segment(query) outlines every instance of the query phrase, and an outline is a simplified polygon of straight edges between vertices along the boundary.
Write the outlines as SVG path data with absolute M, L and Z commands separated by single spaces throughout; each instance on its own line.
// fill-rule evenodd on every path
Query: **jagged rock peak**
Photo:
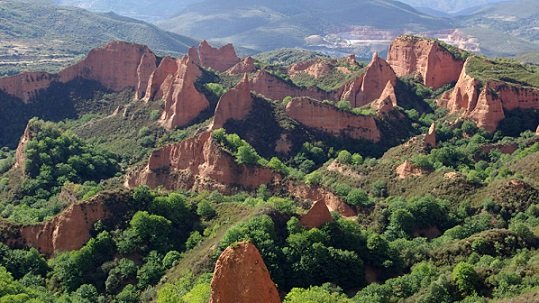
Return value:
M 429 130 L 424 139 L 424 143 L 425 147 L 429 147 L 434 148 L 437 146 L 436 129 L 436 125 L 437 124 L 433 123 L 432 124 L 429 129 Z
M 215 266 L 214 275 L 211 284 L 211 292 L 210 303 L 281 303 L 279 293 L 259 252 L 255 245 L 249 242 L 242 242 L 226 248 L 220 256 Z
M 433 88 L 437 88 L 450 83 L 454 83 L 458 79 L 464 63 L 463 59 L 456 56 L 443 46 L 436 40 L 413 36 L 401 36 L 394 40 L 389 49 L 387 60 L 398 76 L 405 76 L 409 75 L 416 76 L 427 86 Z
M 242 120 L 250 113 L 253 103 L 253 98 L 251 94 L 250 81 L 247 73 L 245 73 L 241 82 L 239 82 L 236 86 L 225 93 L 220 99 L 215 110 L 214 120 L 211 129 L 216 129 L 224 127 L 225 123 L 230 120 Z

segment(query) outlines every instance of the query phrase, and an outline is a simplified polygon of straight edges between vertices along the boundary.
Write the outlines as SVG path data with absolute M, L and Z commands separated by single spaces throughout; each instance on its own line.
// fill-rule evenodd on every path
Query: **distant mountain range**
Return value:
M 0 74 L 12 73 L 17 72 L 19 68 L 40 69 L 48 69 L 57 65 L 64 65 L 66 60 L 72 60 L 75 56 L 87 53 L 91 49 L 112 40 L 123 40 L 148 45 L 157 52 L 175 55 L 186 51 L 188 47 L 199 43 L 195 40 L 181 35 L 165 31 L 153 25 L 137 20 L 117 15 L 113 13 L 96 13 L 74 7 L 60 7 L 49 4 L 44 1 L 26 1 L 0 0 Z
M 467 0 L 397 0 L 404 3 L 405 3 L 418 9 L 418 10 L 432 14 L 436 12 L 449 15 L 462 13 L 463 14 L 469 13 L 469 9 L 476 9 L 492 3 L 502 2 L 510 0 L 477 0 L 473 1 Z
M 189 5 L 201 1 L 201 0 L 125 0 L 52 0 L 56 4 L 78 7 L 98 12 L 109 12 L 111 11 L 121 15 L 152 22 L 171 17 L 176 14 Z
M 314 46 L 321 46 L 327 49 L 336 49 L 353 46 L 351 40 L 375 40 L 381 37 L 389 41 L 397 34 L 405 32 L 416 32 L 435 31 L 453 27 L 451 20 L 424 14 L 405 4 L 390 0 L 341 0 L 337 1 L 317 0 L 257 0 L 253 1 L 233 0 L 207 0 L 190 6 L 172 18 L 157 23 L 161 28 L 194 37 L 205 38 L 220 42 L 231 42 L 258 51 L 283 47 Z M 361 52 L 356 48 L 354 52 Z

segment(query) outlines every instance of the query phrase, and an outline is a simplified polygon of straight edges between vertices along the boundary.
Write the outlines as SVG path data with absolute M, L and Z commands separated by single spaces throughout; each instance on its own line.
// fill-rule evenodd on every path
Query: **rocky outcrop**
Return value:
M 320 100 L 333 99 L 333 94 L 328 92 L 323 91 L 315 87 L 307 88 L 300 88 L 273 75 L 264 70 L 260 70 L 255 75 L 251 81 L 251 90 L 267 98 L 274 100 L 281 100 L 288 96 L 295 97 L 305 96 Z
M 93 201 L 85 203 L 75 204 L 71 206 L 62 213 L 51 220 L 37 225 L 26 226 L 21 229 L 20 234 L 26 245 L 36 248 L 42 253 L 51 256 L 54 252 L 75 250 L 81 248 L 90 238 L 90 231 L 98 220 L 104 219 L 108 214 L 103 204 L 99 201 Z
M 211 128 L 214 129 L 222 128 L 228 120 L 243 120 L 249 113 L 253 104 L 253 98 L 251 94 L 249 78 L 247 74 L 245 74 L 243 80 L 235 87 L 226 92 L 220 99 L 216 108 L 213 123 Z
M 539 135 L 539 126 L 538 126 L 535 133 L 538 137 Z
M 61 81 L 65 83 L 78 77 L 85 79 L 97 81 L 106 88 L 115 91 L 120 91 L 129 88 L 137 89 L 138 84 L 142 85 L 148 81 L 151 73 L 157 66 L 157 60 L 154 54 L 145 46 L 117 41 L 109 43 L 102 47 L 94 49 L 90 52 L 84 60 L 72 66 L 67 68 L 59 73 Z
M 165 104 L 163 113 L 161 117 L 161 122 L 164 127 L 168 129 L 184 126 L 191 122 L 209 107 L 209 102 L 205 96 L 195 88 L 195 83 L 202 73 L 200 69 L 193 59 L 189 56 L 185 56 L 180 59 L 174 59 L 166 56 L 161 62 L 158 68 L 154 71 L 150 77 L 145 95 L 145 100 L 164 100 Z
M 409 161 L 407 160 L 399 166 L 397 167 L 395 171 L 399 179 L 405 179 L 409 177 L 416 176 L 422 176 L 423 172 L 421 168 L 416 167 Z
M 333 221 L 333 218 L 326 204 L 322 201 L 316 201 L 311 208 L 306 214 L 302 216 L 300 220 L 300 224 L 304 227 L 309 229 L 321 227 L 323 224 L 328 223 Z
M 391 82 L 387 82 L 386 86 L 383 91 L 380 97 L 371 104 L 371 107 L 376 110 L 380 114 L 384 114 L 390 112 L 394 107 L 398 105 L 396 96 L 395 89 Z
M 539 88 L 526 87 L 509 83 L 493 80 L 480 81 L 467 73 L 467 66 L 470 61 L 466 61 L 459 79 L 453 91 L 447 93 L 439 100 L 439 104 L 446 107 L 452 112 L 460 112 L 464 117 L 469 118 L 475 121 L 479 127 L 483 128 L 490 132 L 495 132 L 499 124 L 505 117 L 505 111 L 518 109 L 527 110 L 539 109 Z
M 7 94 L 15 97 L 26 103 L 31 101 L 37 97 L 40 91 L 47 89 L 54 83 L 66 83 L 78 78 L 97 81 L 105 88 L 114 91 L 119 91 L 130 88 L 134 89 L 137 96 L 141 96 L 144 92 L 151 73 L 155 70 L 157 62 L 155 55 L 145 46 L 123 42 L 116 41 L 92 50 L 85 59 L 74 65 L 65 69 L 57 74 L 38 72 L 23 73 L 12 77 L 0 78 L 0 89 Z
M 435 123 L 432 123 L 431 128 L 430 126 L 429 130 L 424 139 L 424 146 L 427 147 L 434 148 L 437 146 L 436 131 L 436 127 Z
M 213 278 L 211 284 L 211 292 L 210 303 L 281 303 L 279 293 L 259 252 L 255 245 L 249 242 L 242 242 L 229 247 L 223 251 L 216 263 Z
M 290 67 L 288 71 L 288 75 L 293 76 L 300 74 L 306 74 L 316 79 L 321 77 L 330 73 L 333 68 L 334 70 L 334 64 L 328 60 L 320 59 L 315 59 L 294 64 Z
M 267 167 L 238 165 L 230 154 L 222 150 L 213 139 L 210 132 L 206 131 L 192 138 L 176 144 L 166 146 L 153 152 L 150 157 L 147 165 L 140 170 L 132 172 L 127 178 L 126 184 L 129 188 L 144 184 L 152 188 L 163 187 L 167 189 L 185 189 L 200 190 L 209 189 L 227 192 L 233 187 L 239 187 L 252 190 L 263 184 L 270 184 L 279 176 Z
M 335 194 L 327 190 L 320 186 L 316 187 L 311 187 L 306 185 L 302 185 L 295 184 L 291 182 L 287 182 L 283 188 L 290 194 L 290 196 L 296 199 L 300 199 L 312 201 L 322 201 L 327 207 L 330 211 L 339 213 L 342 217 L 353 217 L 357 216 L 357 212 L 342 199 Z
M 29 123 L 25 129 L 23 135 L 19 141 L 19 143 L 16 150 L 16 155 L 14 167 L 19 168 L 23 171 L 24 171 L 25 163 L 26 159 L 25 154 L 25 150 L 26 146 L 28 143 L 35 135 L 31 128 L 31 123 Z
M 380 131 L 377 126 L 375 119 L 371 116 L 361 116 L 340 110 L 333 105 L 327 104 L 305 97 L 299 97 L 291 100 L 286 107 L 286 113 L 293 119 L 308 127 L 314 128 L 336 136 L 342 136 L 354 139 L 362 139 L 374 142 L 380 141 L 381 137 Z
M 388 82 L 394 87 L 396 84 L 397 78 L 395 73 L 389 64 L 375 53 L 372 58 L 364 73 L 344 86 L 338 94 L 340 100 L 345 100 L 350 102 L 353 107 L 360 107 L 366 105 L 379 98 L 386 88 Z
M 40 91 L 46 89 L 54 82 L 59 81 L 59 76 L 55 74 L 51 74 L 43 72 L 26 72 L 10 77 L 0 78 L 0 90 L 7 94 L 17 98 L 26 103 L 29 102 L 37 97 Z
M 253 58 L 249 56 L 250 57 L 247 57 L 242 61 L 238 63 L 228 70 L 227 73 L 230 75 L 237 75 L 247 73 L 252 73 L 256 72 L 256 69 L 255 62 Z
M 387 61 L 398 76 L 408 76 L 406 75 L 418 76 L 425 85 L 432 88 L 438 88 L 449 83 L 453 83 L 457 81 L 463 67 L 464 61 L 457 58 L 437 41 L 424 38 L 408 36 L 402 36 L 393 41 L 389 49 Z
M 211 46 L 208 42 L 204 40 L 199 46 L 198 52 L 200 65 L 207 68 L 211 68 L 215 70 L 220 72 L 224 72 L 236 65 L 241 59 L 237 56 L 234 48 L 232 44 L 225 45 L 220 48 L 215 48 Z

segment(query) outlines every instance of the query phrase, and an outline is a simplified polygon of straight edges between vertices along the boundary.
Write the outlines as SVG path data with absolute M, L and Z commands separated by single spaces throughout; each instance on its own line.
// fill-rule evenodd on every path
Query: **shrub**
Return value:
M 346 197 L 346 200 L 348 204 L 356 206 L 360 206 L 367 207 L 371 205 L 372 205 L 372 200 L 371 202 L 368 195 L 364 190 L 360 189 L 356 189 L 358 188 L 350 190 Z

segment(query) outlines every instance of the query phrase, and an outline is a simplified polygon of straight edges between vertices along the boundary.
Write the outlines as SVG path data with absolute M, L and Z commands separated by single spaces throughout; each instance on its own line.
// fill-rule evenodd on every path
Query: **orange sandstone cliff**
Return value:
M 85 59 L 74 65 L 65 69 L 57 74 L 52 74 L 40 72 L 23 73 L 12 77 L 0 78 L 0 90 L 25 102 L 29 102 L 36 98 L 41 90 L 47 89 L 52 83 L 66 83 L 78 78 L 96 81 L 100 83 L 104 88 L 114 91 L 120 91 L 129 88 L 134 89 L 139 97 L 145 89 L 150 75 L 157 66 L 157 60 L 154 54 L 145 46 L 123 42 L 114 41 L 98 48 L 92 50 Z
M 220 72 L 224 72 L 234 66 L 242 60 L 236 55 L 234 47 L 230 44 L 225 45 L 220 48 L 215 48 L 211 46 L 208 42 L 204 40 L 200 44 L 198 51 L 199 55 L 199 59 L 200 65 L 207 68 L 211 68 L 215 70 Z
M 245 74 L 243 80 L 235 87 L 231 89 L 222 96 L 219 101 L 216 108 L 213 122 L 212 129 L 222 128 L 228 120 L 234 119 L 235 120 L 242 120 L 248 115 L 252 107 L 253 99 L 250 88 L 250 82 L 247 74 Z
M 147 165 L 140 170 L 131 173 L 127 178 L 126 186 L 133 187 L 144 184 L 154 188 L 161 186 L 167 189 L 191 189 L 195 190 L 214 189 L 226 192 L 232 187 L 236 186 L 249 189 L 255 189 L 264 184 L 270 184 L 278 176 L 270 169 L 266 167 L 238 165 L 233 157 L 218 146 L 211 136 L 211 132 L 207 131 L 192 138 L 173 145 L 166 146 L 153 152 L 150 157 Z
M 216 263 L 213 278 L 211 284 L 211 292 L 210 303 L 281 303 L 279 293 L 259 252 L 255 245 L 249 242 L 243 242 L 227 248 L 223 251 Z
M 169 129 L 186 125 L 192 121 L 209 107 L 209 102 L 205 96 L 195 88 L 195 83 L 202 73 L 200 69 L 193 59 L 189 56 L 185 56 L 180 59 L 174 59 L 166 57 L 162 60 L 158 68 L 154 71 L 150 77 L 145 95 L 145 100 L 156 100 L 163 99 L 165 103 L 164 110 L 161 119 L 163 126 Z
M 256 72 L 256 68 L 254 59 L 251 56 L 247 57 L 243 60 L 235 65 L 226 72 L 231 75 L 235 75 L 247 73 L 252 73 Z
M 105 192 L 87 201 L 73 204 L 58 215 L 51 219 L 42 223 L 20 227 L 18 234 L 14 239 L 7 239 L 7 243 L 18 247 L 23 246 L 33 247 L 45 255 L 50 256 L 57 252 L 76 250 L 81 248 L 91 237 L 90 232 L 97 221 L 102 220 L 106 220 L 113 217 L 118 218 L 124 217 L 127 207 L 120 205 L 129 199 L 129 193 L 109 193 Z
M 452 112 L 460 112 L 465 118 L 470 118 L 476 122 L 478 126 L 485 129 L 490 132 L 495 132 L 499 124 L 505 117 L 505 111 L 518 109 L 527 110 L 535 110 L 539 109 L 539 88 L 526 87 L 496 80 L 489 80 L 481 81 L 468 74 L 466 68 L 471 59 L 469 59 L 465 64 L 459 79 L 455 87 L 451 92 L 447 93 L 439 100 L 439 104 L 447 108 Z
M 388 82 L 394 87 L 397 81 L 397 78 L 395 73 L 389 64 L 375 53 L 370 63 L 363 74 L 346 84 L 341 90 L 339 99 L 349 101 L 353 107 L 360 107 L 366 105 L 379 98 L 386 88 Z
M 256 93 L 273 100 L 281 100 L 288 96 L 294 97 L 307 96 L 319 100 L 333 99 L 332 93 L 323 91 L 315 87 L 305 88 L 297 87 L 290 83 L 288 83 L 281 79 L 263 70 L 259 70 L 255 75 L 251 81 L 251 90 L 255 91 Z
M 375 142 L 380 141 L 381 137 L 380 131 L 377 126 L 375 119 L 371 116 L 362 116 L 339 110 L 339 109 L 332 105 L 323 103 L 306 97 L 299 97 L 291 100 L 286 107 L 286 113 L 295 120 L 306 126 L 323 131 L 336 136 L 343 136 L 355 139 L 363 139 Z
M 446 84 L 456 82 L 463 67 L 464 61 L 457 58 L 440 44 L 440 42 L 433 40 L 424 38 L 407 36 L 401 36 L 393 41 L 389 49 L 387 61 L 392 67 L 398 76 L 405 76 L 409 75 L 418 76 L 425 85 L 432 88 L 438 88 Z

